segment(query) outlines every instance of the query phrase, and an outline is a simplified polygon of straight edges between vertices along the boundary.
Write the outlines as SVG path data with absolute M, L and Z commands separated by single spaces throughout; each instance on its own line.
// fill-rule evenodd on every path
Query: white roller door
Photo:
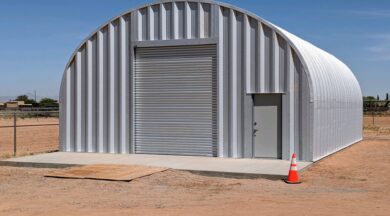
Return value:
M 136 48 L 134 82 L 134 133 L 135 149 L 136 153 L 159 154 L 188 155 L 216 156 L 217 148 L 217 130 L 216 77 L 216 45 L 200 45 L 194 46 L 150 47 Z

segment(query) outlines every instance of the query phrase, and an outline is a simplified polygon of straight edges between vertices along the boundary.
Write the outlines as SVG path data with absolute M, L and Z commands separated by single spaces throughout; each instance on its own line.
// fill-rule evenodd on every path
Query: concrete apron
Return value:
M 135 154 L 112 154 L 90 153 L 53 152 L 55 153 L 49 153 L 13 158 L 0 161 L 0 165 L 9 166 L 48 168 L 61 168 L 73 166 L 96 164 L 112 164 L 135 165 L 140 165 L 162 167 L 190 171 L 201 175 L 218 176 L 240 178 L 256 178 L 279 179 L 287 177 L 291 161 L 266 159 L 243 159 L 221 158 L 209 157 L 187 156 L 157 155 Z M 301 171 L 309 166 L 312 162 L 298 162 L 298 170 Z

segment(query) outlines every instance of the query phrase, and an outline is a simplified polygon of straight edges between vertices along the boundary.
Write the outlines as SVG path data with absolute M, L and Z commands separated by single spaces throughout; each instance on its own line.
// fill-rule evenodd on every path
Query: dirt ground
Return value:
M 380 134 L 380 138 L 376 138 L 370 131 L 367 139 L 316 163 L 302 173 L 301 178 L 303 183 L 299 185 L 288 185 L 279 180 L 275 181 L 263 179 L 239 179 L 203 176 L 181 171 L 170 170 L 128 182 L 117 182 L 90 180 L 58 179 L 43 177 L 50 169 L 0 167 L 0 215 L 153 215 L 307 215 L 390 215 L 390 135 Z M 384 124 L 379 129 L 390 126 L 390 118 L 383 120 Z
M 49 126 L 19 127 L 17 129 L 17 155 L 23 155 L 58 150 L 59 146 L 58 137 L 59 139 L 59 126 L 55 125 Z M 365 137 L 373 137 L 390 136 L 390 116 L 375 117 L 373 122 L 372 116 L 364 116 L 364 132 Z M 10 157 L 13 153 L 13 128 L 0 128 L 0 158 Z M 17 118 L 17 125 L 21 126 L 26 125 L 58 124 L 59 122 L 58 118 Z M 0 118 L 0 126 L 13 126 L 13 118 Z
M 368 138 L 370 137 L 379 138 L 385 138 L 390 135 L 390 116 L 373 117 L 371 116 L 364 116 L 364 136 Z
M 40 125 L 40 126 L 26 127 L 18 127 L 16 132 L 17 136 L 17 155 L 24 155 L 41 152 L 45 152 L 49 151 L 58 150 L 59 125 L 42 126 L 46 124 L 58 124 L 59 122 L 58 118 L 17 118 L 17 126 L 36 125 Z M 13 154 L 13 150 L 14 128 L 0 128 L 0 158 L 8 157 Z M 13 118 L 0 118 L 0 126 L 13 126 Z

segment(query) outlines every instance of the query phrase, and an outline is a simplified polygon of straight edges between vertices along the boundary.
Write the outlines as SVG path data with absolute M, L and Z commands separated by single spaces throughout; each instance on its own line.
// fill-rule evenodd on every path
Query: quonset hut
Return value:
M 277 26 L 251 13 L 231 5 L 207 0 L 191 1 L 178 1 L 164 0 L 134 9 L 114 18 L 100 27 L 83 41 L 71 57 L 65 69 L 60 90 L 60 145 L 62 151 L 132 154 L 156 154 L 189 155 L 242 158 L 265 158 L 288 159 L 296 151 L 300 160 L 315 161 L 361 140 L 362 136 L 362 95 L 358 82 L 350 69 L 337 58 Z

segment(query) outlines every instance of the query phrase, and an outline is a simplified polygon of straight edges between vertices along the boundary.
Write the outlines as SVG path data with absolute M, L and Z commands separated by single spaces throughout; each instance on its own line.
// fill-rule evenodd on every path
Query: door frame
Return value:
M 217 152 L 215 157 L 223 157 L 221 151 L 226 147 L 220 143 L 221 138 L 220 129 L 225 127 L 221 124 L 221 120 L 219 114 L 223 108 L 223 103 L 220 103 L 219 98 L 223 98 L 223 91 L 221 91 L 221 87 L 224 85 L 220 83 L 224 79 L 221 79 L 219 71 L 219 58 L 220 58 L 218 50 L 220 45 L 219 43 L 219 39 L 215 37 L 209 37 L 211 38 L 193 39 L 173 39 L 169 40 L 141 41 L 135 41 L 131 40 L 128 48 L 129 48 L 130 65 L 129 70 L 130 77 L 129 78 L 130 85 L 129 90 L 131 91 L 129 95 L 129 100 L 130 104 L 129 109 L 129 117 L 130 135 L 128 139 L 130 140 L 130 154 L 136 154 L 135 127 L 135 109 L 134 104 L 136 91 L 135 93 L 135 89 L 134 80 L 135 68 L 136 52 L 137 48 L 148 47 L 181 46 L 212 45 L 216 45 L 216 77 L 215 84 L 217 89 L 216 98 L 217 111 L 216 114 L 216 132 L 217 130 L 216 144 Z
M 283 156 L 283 97 L 284 93 L 257 93 L 253 94 L 252 95 L 252 120 L 251 124 L 252 132 L 252 158 L 257 159 L 265 159 L 278 160 L 282 160 Z M 278 111 L 279 119 L 278 120 L 280 124 L 279 126 L 278 124 L 279 129 L 278 134 L 280 140 L 279 141 L 277 149 L 277 155 L 279 155 L 275 158 L 257 157 L 255 157 L 255 147 L 256 149 L 255 142 L 255 137 L 253 133 L 254 132 L 255 112 L 255 97 L 257 96 L 261 96 L 264 95 L 272 95 L 279 96 L 280 102 L 280 107 Z

